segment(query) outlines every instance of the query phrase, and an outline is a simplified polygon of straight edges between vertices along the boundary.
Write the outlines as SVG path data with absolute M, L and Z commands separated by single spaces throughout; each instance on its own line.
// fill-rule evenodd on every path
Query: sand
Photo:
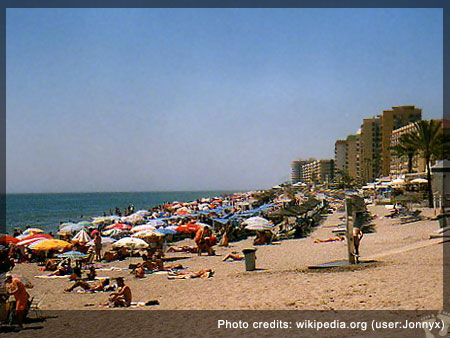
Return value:
M 340 222 L 338 218 L 344 213 L 333 213 L 308 238 L 282 241 L 280 245 L 259 246 L 256 253 L 258 271 L 246 272 L 243 261 L 222 262 L 223 255 L 251 246 L 252 238 L 232 244 L 231 248 L 217 248 L 217 256 L 197 256 L 192 254 L 176 253 L 166 256 L 188 258 L 175 261 L 187 267 L 188 272 L 206 268 L 215 269 L 214 277 L 207 279 L 167 280 L 167 274 L 152 274 L 143 279 L 136 279 L 126 271 L 98 271 L 99 276 L 124 276 L 133 293 L 133 300 L 139 302 L 158 300 L 161 305 L 140 307 L 136 309 L 163 310 L 195 309 L 200 310 L 256 310 L 387 310 L 438 310 L 442 308 L 443 282 L 443 244 L 431 244 L 429 234 L 440 227 L 438 222 L 429 220 L 400 225 L 397 220 L 381 218 L 387 211 L 383 206 L 373 206 L 368 209 L 379 216 L 374 220 L 376 232 L 365 235 L 360 245 L 361 259 L 376 259 L 377 263 L 363 268 L 332 271 L 313 272 L 307 269 L 308 266 L 347 258 L 346 242 L 314 243 L 314 239 L 333 237 L 331 230 Z M 38 279 L 33 276 L 45 274 L 34 264 L 22 264 L 16 266 L 13 272 L 29 279 L 35 286 L 29 290 L 31 295 L 40 298 L 45 297 L 40 307 L 45 310 L 77 310 L 100 309 L 98 304 L 107 300 L 107 293 L 86 294 L 62 292 L 72 283 L 67 279 Z M 108 266 L 126 268 L 131 260 L 109 263 Z M 424 213 L 431 216 L 432 211 L 425 208 Z M 131 262 L 140 262 L 141 258 L 132 258 Z M 184 240 L 186 244 L 194 245 L 192 240 Z

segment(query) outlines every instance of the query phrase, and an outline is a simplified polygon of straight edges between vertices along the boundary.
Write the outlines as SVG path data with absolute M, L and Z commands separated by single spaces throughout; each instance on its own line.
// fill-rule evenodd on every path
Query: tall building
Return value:
M 329 181 L 333 180 L 334 174 L 334 160 L 331 159 L 327 160 L 318 160 L 308 163 L 304 164 L 302 168 L 303 174 L 302 181 L 309 182 L 317 182 L 317 183 Z
M 301 181 L 302 181 L 303 175 L 303 165 L 305 165 L 307 163 L 311 162 L 310 160 L 306 160 L 298 159 L 300 160 L 295 160 L 291 162 L 291 181 L 293 184 L 298 182 Z
M 359 146 L 359 175 L 364 182 L 371 182 L 380 175 L 380 139 L 381 117 L 377 116 L 369 119 L 363 119 L 363 122 L 361 126 L 361 130 Z
M 346 146 L 346 140 L 337 140 L 335 143 L 335 155 L 334 159 L 335 165 L 335 170 L 337 171 L 342 170 L 340 171 L 345 171 L 346 169 Z
M 400 158 L 391 150 L 390 175 L 395 176 L 402 175 L 408 173 L 408 158 L 404 157 Z M 397 145 L 402 135 L 408 133 L 415 131 L 414 122 L 407 125 L 397 129 L 392 132 L 391 139 L 391 148 Z M 412 166 L 412 172 L 425 172 L 426 168 L 426 164 L 424 159 L 419 155 L 421 154 L 417 154 L 413 157 Z M 441 119 L 437 121 L 439 121 L 441 125 L 441 131 L 448 134 L 450 130 L 450 119 Z M 434 163 L 434 159 L 432 157 L 432 163 Z
M 417 108 L 413 105 L 409 105 L 405 106 L 398 106 L 392 107 L 392 110 L 384 110 L 381 116 L 381 176 L 388 176 L 390 172 L 391 144 L 391 136 L 393 131 L 414 122 L 421 120 L 422 114 L 422 110 Z
M 350 177 L 356 180 L 359 176 L 358 169 L 358 135 L 348 135 L 346 141 L 346 170 Z
M 406 106 L 396 106 L 389 110 L 384 110 L 382 114 L 372 118 L 364 119 L 361 128 L 361 132 L 359 138 L 359 175 L 364 182 L 371 182 L 376 178 L 382 176 L 387 176 L 390 174 L 391 150 L 391 136 L 393 131 L 414 122 L 421 120 L 422 110 L 412 105 Z
M 335 143 L 335 152 L 334 165 L 335 173 L 342 171 L 347 173 L 351 177 L 356 180 L 359 176 L 358 167 L 359 155 L 358 151 L 359 143 L 359 135 L 348 135 L 346 140 L 337 140 Z

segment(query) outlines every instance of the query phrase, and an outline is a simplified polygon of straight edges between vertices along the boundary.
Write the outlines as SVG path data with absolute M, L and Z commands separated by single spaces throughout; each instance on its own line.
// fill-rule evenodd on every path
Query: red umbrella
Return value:
M 36 235 L 32 235 L 22 238 L 22 240 L 27 240 L 36 238 L 47 239 L 52 239 L 54 238 L 50 235 L 46 234 L 34 234 Z
M 197 232 L 200 227 L 199 225 L 190 223 L 189 224 L 185 224 L 177 227 L 177 228 L 174 230 L 178 232 L 189 233 L 193 233 Z
M 175 211 L 174 215 L 189 215 L 192 214 L 188 211 L 184 210 L 180 210 L 176 212 Z
M 98 233 L 100 232 L 98 230 L 93 230 L 91 233 L 91 238 L 94 238 L 97 232 Z
M 127 224 L 121 223 L 115 223 L 117 224 L 113 224 L 105 228 L 109 230 L 110 229 L 128 230 L 129 230 L 133 227 L 132 226 Z
M 5 235 L 0 237 L 0 244 L 2 245 L 11 244 L 15 244 L 21 240 L 9 235 Z

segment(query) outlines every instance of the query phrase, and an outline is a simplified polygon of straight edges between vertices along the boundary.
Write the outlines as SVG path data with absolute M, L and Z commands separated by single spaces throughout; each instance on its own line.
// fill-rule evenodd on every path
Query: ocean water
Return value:
M 15 227 L 25 228 L 26 224 L 32 227 L 39 227 L 47 232 L 52 231 L 56 233 L 60 222 L 78 222 L 84 220 L 89 220 L 94 216 L 102 216 L 104 211 L 108 216 L 111 208 L 114 212 L 116 206 L 123 210 L 132 203 L 136 210 L 147 209 L 168 202 L 176 201 L 183 202 L 187 202 L 204 197 L 214 197 L 234 193 L 230 191 L 183 191 L 179 192 L 125 192 L 103 193 L 78 193 L 6 194 L 6 232 L 10 234 Z

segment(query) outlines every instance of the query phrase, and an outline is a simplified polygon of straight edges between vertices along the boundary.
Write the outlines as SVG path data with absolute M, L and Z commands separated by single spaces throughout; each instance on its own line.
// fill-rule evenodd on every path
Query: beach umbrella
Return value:
M 85 226 L 79 223 L 75 224 L 71 223 L 73 224 L 68 224 L 62 227 L 60 227 L 60 232 L 68 232 L 72 233 L 77 232 L 85 228 Z
M 130 237 L 125 237 L 118 241 L 114 243 L 113 242 L 113 247 L 124 247 L 132 249 L 144 249 L 148 247 L 149 245 L 144 241 L 142 239 Z
M 133 227 L 132 226 L 127 224 L 121 223 L 115 223 L 106 227 L 105 229 L 111 230 L 112 229 L 125 230 L 129 230 Z
M 91 239 L 87 232 L 83 229 L 82 229 L 71 239 L 74 241 L 76 241 L 86 243 L 90 241 Z
M 44 230 L 36 228 L 28 228 L 30 229 L 26 229 L 23 233 L 24 236 L 28 236 L 36 234 L 44 233 Z
M 411 184 L 423 184 L 428 183 L 428 180 L 426 179 L 421 178 L 417 178 L 410 181 Z
M 182 210 L 180 209 L 173 214 L 175 215 L 190 215 L 191 213 L 191 212 L 187 210 Z
M 35 238 L 48 239 L 52 239 L 54 238 L 50 235 L 46 234 L 37 234 L 33 235 L 27 236 L 23 238 L 22 239 L 22 240 L 26 240 Z
M 29 247 L 34 250 L 43 251 L 53 250 L 64 249 L 70 249 L 73 245 L 65 241 L 54 239 L 47 239 L 45 240 L 39 241 L 32 244 Z
M 268 220 L 264 218 L 260 217 L 251 217 L 244 221 L 242 224 L 246 225 L 245 229 L 261 231 L 271 229 L 274 225 Z
M 178 226 L 175 230 L 178 232 L 187 233 L 193 233 L 197 232 L 200 227 L 200 226 L 196 224 L 189 223 L 187 224 L 182 225 Z
M 16 244 L 21 240 L 9 235 L 4 235 L 0 237 L 0 244 L 5 245 Z
M 164 234 L 158 233 L 154 230 L 145 230 L 138 232 L 132 235 L 131 237 L 136 238 L 146 238 L 160 236 L 165 236 L 163 235 Z
M 67 258 L 76 259 L 83 258 L 87 257 L 87 255 L 78 251 L 69 251 L 58 255 L 59 258 Z
M 132 233 L 136 233 L 141 231 L 150 230 L 154 230 L 156 229 L 153 225 L 149 224 L 145 224 L 141 225 L 134 227 L 130 230 Z
M 177 233 L 175 230 L 167 228 L 160 228 L 154 231 L 157 233 L 159 233 L 165 235 L 173 235 Z
M 93 222 L 87 221 L 81 221 L 76 224 L 83 226 L 84 227 L 89 227 L 93 226 Z
M 116 240 L 110 237 L 101 237 L 101 241 L 102 245 L 106 245 L 114 243 Z M 90 246 L 94 246 L 95 244 L 94 240 L 91 240 L 85 245 Z
M 47 240 L 47 238 L 37 237 L 34 238 L 26 239 L 20 241 L 15 245 L 20 246 L 28 246 L 39 241 Z
M 73 222 L 64 222 L 66 223 L 62 223 L 59 225 L 59 229 L 60 229 L 67 226 L 74 224 Z

